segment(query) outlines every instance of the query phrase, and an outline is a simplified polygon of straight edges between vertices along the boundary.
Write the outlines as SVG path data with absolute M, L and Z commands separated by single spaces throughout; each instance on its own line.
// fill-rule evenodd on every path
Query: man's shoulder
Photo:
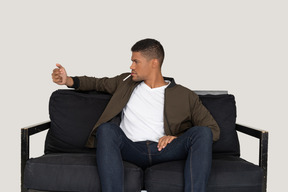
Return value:
M 180 84 L 175 84 L 173 87 L 174 91 L 178 91 L 191 94 L 197 94 L 195 92 L 188 88 Z
M 166 88 L 168 88 L 168 90 L 175 91 L 179 91 L 189 93 L 193 93 L 191 94 L 195 93 L 190 89 L 180 84 L 177 84 L 174 79 L 175 78 L 169 77 L 164 77 L 164 79 L 170 81 L 170 85 Z
M 175 84 L 174 86 L 166 90 L 168 91 L 166 92 L 169 96 L 174 97 L 179 99 L 177 100 L 183 100 L 183 101 L 188 98 L 193 100 L 197 100 L 199 98 L 197 94 L 195 92 L 188 88 L 184 86 L 179 84 Z

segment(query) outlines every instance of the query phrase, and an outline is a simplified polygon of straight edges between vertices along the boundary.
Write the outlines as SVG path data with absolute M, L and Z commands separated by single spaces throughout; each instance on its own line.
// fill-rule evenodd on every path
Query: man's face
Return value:
M 130 67 L 131 70 L 132 80 L 137 81 L 147 80 L 151 74 L 152 64 L 152 60 L 153 59 L 149 60 L 140 53 L 142 52 L 132 52 L 132 58 L 131 56 L 132 63 Z

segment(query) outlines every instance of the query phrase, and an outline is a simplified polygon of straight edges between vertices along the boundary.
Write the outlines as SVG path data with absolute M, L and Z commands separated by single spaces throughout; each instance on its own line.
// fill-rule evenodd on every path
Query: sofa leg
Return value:
M 26 163 L 29 158 L 29 144 L 30 146 L 29 134 L 28 129 L 21 129 L 21 192 L 27 192 L 27 190 L 24 186 L 24 172 Z

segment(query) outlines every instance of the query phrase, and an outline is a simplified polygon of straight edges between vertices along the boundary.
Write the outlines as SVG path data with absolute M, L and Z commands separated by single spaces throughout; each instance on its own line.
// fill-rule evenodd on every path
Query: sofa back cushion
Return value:
M 85 147 L 89 135 L 93 127 L 97 122 L 109 101 L 111 96 L 107 94 L 96 92 L 79 92 L 72 90 L 58 90 L 53 92 L 50 98 L 49 105 L 49 115 L 50 113 L 51 126 L 47 134 L 45 144 L 45 153 L 66 152 L 81 152 L 92 151 Z
M 213 144 L 213 154 L 216 155 L 226 154 L 240 156 L 240 150 L 238 136 L 235 128 L 236 122 L 236 110 L 235 99 L 233 95 L 229 94 L 224 94 L 220 95 L 198 95 L 204 105 L 210 112 L 218 124 L 220 128 L 220 139 Z
M 58 90 L 51 94 L 49 105 L 49 111 L 51 122 L 51 127 L 47 134 L 45 144 L 45 153 L 66 152 L 93 152 L 95 151 L 85 147 L 86 142 L 93 127 L 97 122 L 109 101 L 111 96 L 107 94 L 96 92 L 78 92 L 74 90 Z M 213 154 L 227 154 L 238 155 L 240 154 L 238 137 L 235 129 L 236 113 L 235 99 L 233 95 L 225 94 L 219 95 L 199 95 L 200 98 L 203 104 L 210 112 L 218 124 L 221 130 L 220 139 L 213 144 Z

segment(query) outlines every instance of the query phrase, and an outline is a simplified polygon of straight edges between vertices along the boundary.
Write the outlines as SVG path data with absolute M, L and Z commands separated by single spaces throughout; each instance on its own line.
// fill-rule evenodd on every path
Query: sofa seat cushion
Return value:
M 213 158 L 211 172 L 208 184 L 207 192 L 250 192 L 261 191 L 262 187 L 262 183 L 263 173 L 261 168 L 238 157 L 232 156 L 221 157 Z M 185 163 L 185 161 L 174 161 L 172 162 L 168 162 L 155 165 L 147 169 L 145 173 L 145 188 L 150 192 L 184 192 L 184 176 L 183 172 Z
M 96 155 L 92 154 L 70 153 L 61 153 L 59 154 L 50 154 L 46 155 L 36 158 L 29 159 L 25 167 L 24 178 L 24 186 L 29 189 L 41 190 L 46 191 L 71 191 L 100 192 L 100 182 L 97 170 L 96 161 Z M 143 185 L 143 173 L 142 169 L 128 162 L 124 162 L 124 183 L 125 191 L 132 191 L 130 192 L 140 191 Z

